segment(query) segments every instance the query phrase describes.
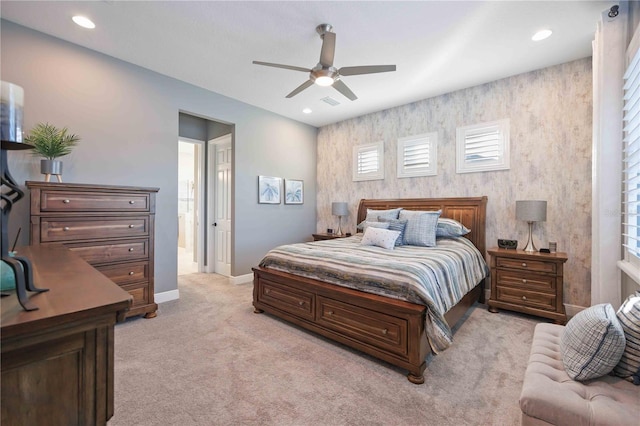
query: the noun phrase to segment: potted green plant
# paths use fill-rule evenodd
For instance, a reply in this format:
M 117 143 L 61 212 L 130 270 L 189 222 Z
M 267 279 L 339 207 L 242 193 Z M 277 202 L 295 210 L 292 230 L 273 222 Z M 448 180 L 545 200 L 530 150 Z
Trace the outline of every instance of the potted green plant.
M 47 123 L 39 123 L 31 130 L 30 135 L 23 139 L 25 143 L 33 145 L 32 155 L 44 157 L 41 161 L 41 173 L 45 174 L 45 181 L 49 182 L 51 175 L 56 175 L 58 182 L 62 182 L 61 176 L 62 172 L 62 161 L 56 159 L 69 154 L 80 139 L 77 135 L 69 133 L 67 127 L 60 129 Z

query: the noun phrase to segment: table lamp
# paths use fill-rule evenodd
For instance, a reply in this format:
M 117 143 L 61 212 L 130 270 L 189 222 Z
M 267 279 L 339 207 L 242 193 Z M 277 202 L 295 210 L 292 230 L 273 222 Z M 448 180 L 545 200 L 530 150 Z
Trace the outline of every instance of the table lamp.
M 336 234 L 338 236 L 342 236 L 343 234 L 341 228 L 341 217 L 343 216 L 347 216 L 348 214 L 348 203 L 344 202 L 333 202 L 332 205 L 332 213 L 333 215 L 337 215 L 339 218 L 339 225 Z
M 534 222 L 539 222 L 546 221 L 547 205 L 547 201 L 535 200 L 521 200 L 516 202 L 516 219 L 519 220 L 527 221 L 529 225 L 528 241 L 523 251 L 530 252 L 536 252 L 538 251 L 535 246 L 533 240 L 532 231 Z

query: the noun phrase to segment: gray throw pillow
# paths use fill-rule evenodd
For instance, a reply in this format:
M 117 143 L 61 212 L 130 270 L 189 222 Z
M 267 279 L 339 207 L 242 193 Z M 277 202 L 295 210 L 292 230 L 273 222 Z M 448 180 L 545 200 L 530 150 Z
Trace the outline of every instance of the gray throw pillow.
M 617 318 L 616 313 L 611 305 L 607 303 L 590 307 L 576 314 L 567 324 L 561 340 L 560 349 L 565 370 L 572 379 L 580 381 L 597 378 L 605 375 L 612 371 L 621 358 L 625 347 L 625 339 L 623 329 Z
M 640 291 L 635 294 L 628 297 L 617 312 L 617 317 L 623 329 L 626 342 L 623 354 L 619 362 L 615 367 L 613 371 L 615 375 L 626 379 L 636 385 L 640 385 Z
M 441 211 L 419 211 L 401 210 L 399 220 L 407 220 L 404 237 L 404 245 L 410 245 L 432 247 L 436 246 L 436 234 L 437 222 Z
M 379 221 L 385 223 L 389 223 L 388 230 L 399 231 L 399 235 L 395 242 L 394 246 L 400 246 L 404 244 L 404 232 L 407 224 L 407 220 L 393 219 L 386 219 L 382 217 L 378 217 Z

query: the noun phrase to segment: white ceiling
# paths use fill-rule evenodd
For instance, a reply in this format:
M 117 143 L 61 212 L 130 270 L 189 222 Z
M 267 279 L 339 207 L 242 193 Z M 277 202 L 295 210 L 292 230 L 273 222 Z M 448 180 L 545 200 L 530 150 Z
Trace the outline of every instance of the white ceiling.
M 1 0 L 0 14 L 2 18 L 244 102 L 314 126 L 320 126 L 521 73 L 591 56 L 591 43 L 600 13 L 617 2 L 610 1 L 374 1 L 323 1 L 319 2 L 289 1 L 229 2 L 207 1 L 11 1 Z M 331 23 L 336 34 L 335 67 L 396 64 L 397 72 L 343 77 L 344 81 L 359 99 L 350 101 L 331 87 L 313 86 L 290 99 L 284 97 L 309 77 L 303 72 L 253 65 L 254 60 L 311 68 L 318 63 L 322 41 L 314 29 L 321 23 Z M 90 31 L 77 26 L 70 19 L 75 14 L 83 14 L 95 22 L 96 28 Z M 543 27 L 555 31 L 549 39 L 539 42 L 530 41 L 532 34 Z M 320 100 L 327 95 L 341 103 L 334 107 Z M 311 114 L 301 113 L 305 106 L 314 110 Z

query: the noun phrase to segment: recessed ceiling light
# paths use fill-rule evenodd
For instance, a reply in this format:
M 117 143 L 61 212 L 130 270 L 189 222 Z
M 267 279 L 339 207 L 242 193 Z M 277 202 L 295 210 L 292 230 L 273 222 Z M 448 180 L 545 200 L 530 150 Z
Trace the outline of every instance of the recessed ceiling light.
M 531 39 L 534 41 L 540 41 L 545 39 L 552 35 L 552 31 L 548 29 L 544 29 L 537 32 L 533 35 Z
M 308 114 L 312 113 L 312 110 L 309 108 L 304 108 L 302 112 L 306 114 Z
M 95 24 L 88 18 L 87 18 L 83 16 L 77 15 L 72 17 L 72 20 L 78 25 L 82 27 L 90 29 L 94 29 L 95 28 Z

